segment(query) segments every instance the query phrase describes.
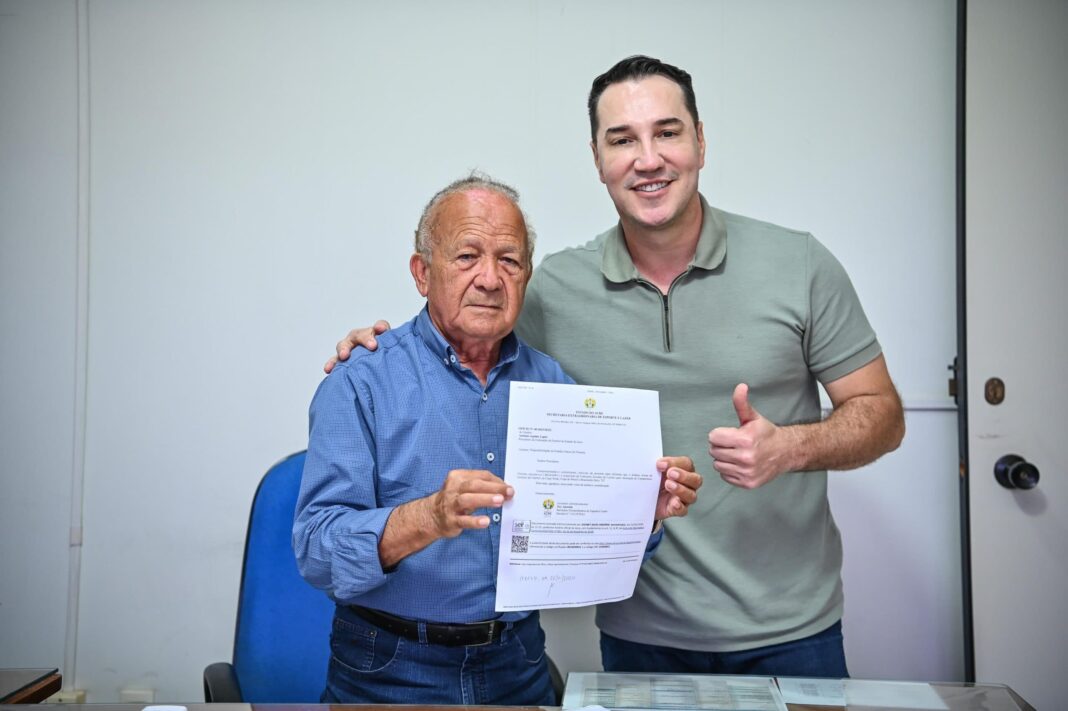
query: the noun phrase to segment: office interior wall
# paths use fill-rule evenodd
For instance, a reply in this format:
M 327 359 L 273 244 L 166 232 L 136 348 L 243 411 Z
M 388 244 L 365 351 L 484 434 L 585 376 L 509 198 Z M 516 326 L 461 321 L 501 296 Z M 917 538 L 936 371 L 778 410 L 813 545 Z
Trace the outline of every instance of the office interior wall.
M 95 701 L 115 700 L 122 688 L 155 688 L 157 700 L 195 701 L 204 664 L 229 658 L 247 506 L 256 483 L 270 463 L 305 445 L 306 409 L 333 343 L 347 328 L 384 317 L 401 323 L 422 305 L 406 274 L 411 234 L 421 206 L 436 188 L 474 167 L 517 184 L 539 233 L 539 255 L 585 240 L 614 222 L 614 211 L 591 165 L 584 100 L 591 78 L 624 55 L 644 51 L 692 71 L 709 148 L 701 188 L 717 206 L 814 232 L 850 270 L 909 409 L 909 435 L 901 450 L 860 472 L 832 474 L 832 504 L 845 538 L 846 637 L 853 675 L 876 678 L 960 679 L 955 433 L 944 371 L 954 352 L 953 239 L 954 3 L 689 2 L 656 11 L 635 2 L 176 3 L 91 0 L 88 4 L 91 188 L 84 548 L 76 683 Z M 546 614 L 551 651 L 565 669 L 588 669 L 599 663 L 589 610 Z M 18 611 L 62 616 L 64 607 L 17 590 L 11 604 Z M 18 396 L 62 410 L 71 404 L 57 393 L 41 396 L 27 384 Z M 28 461 L 51 442 L 33 432 L 22 446 Z M 43 327 L 62 344 L 72 329 L 56 318 Z M 36 242 L 32 258 L 62 260 Z M 49 468 L 61 483 L 71 470 L 58 462 Z M 4 372 L 23 362 L 4 351 Z M 34 175 L 40 166 L 28 159 L 17 167 Z
M 1 0 L 0 5 L 0 385 L 0 668 L 62 666 L 65 646 L 75 408 L 76 231 L 78 174 L 76 13 L 74 3 Z

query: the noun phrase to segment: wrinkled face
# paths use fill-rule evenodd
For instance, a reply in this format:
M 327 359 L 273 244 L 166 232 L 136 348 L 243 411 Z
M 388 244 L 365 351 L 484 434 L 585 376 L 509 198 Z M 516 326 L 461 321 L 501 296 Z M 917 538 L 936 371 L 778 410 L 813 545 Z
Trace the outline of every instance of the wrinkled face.
M 418 254 L 411 256 L 410 267 L 420 293 L 427 298 L 430 316 L 439 330 L 454 347 L 477 343 L 494 344 L 511 332 L 521 310 L 525 289 L 531 273 L 527 255 L 527 232 L 521 212 L 506 198 L 491 191 L 476 189 L 447 197 L 439 208 L 430 265 Z
M 698 175 L 704 163 L 703 125 L 694 121 L 685 105 L 682 89 L 671 80 L 661 76 L 652 76 L 640 80 L 615 83 L 606 88 L 597 104 L 598 134 L 591 144 L 600 179 L 607 187 L 625 228 L 663 229 L 675 225 L 689 211 L 696 210 L 699 216 Z

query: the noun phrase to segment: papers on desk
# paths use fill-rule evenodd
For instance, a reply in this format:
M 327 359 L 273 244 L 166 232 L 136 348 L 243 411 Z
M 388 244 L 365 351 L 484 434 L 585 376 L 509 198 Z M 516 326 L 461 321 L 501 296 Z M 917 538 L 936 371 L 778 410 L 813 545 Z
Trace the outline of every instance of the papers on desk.
M 805 706 L 852 707 L 941 711 L 949 708 L 939 693 L 927 683 L 857 680 L 845 680 L 678 674 L 611 673 L 604 672 L 573 673 L 568 674 L 562 707 L 564 711 L 575 711 L 588 707 L 603 707 L 611 711 L 786 711 L 786 703 Z M 1018 709 L 1004 687 L 992 687 L 984 693 L 983 709 Z M 975 689 L 963 689 L 973 695 Z
M 774 680 L 769 677 L 751 677 L 669 674 L 572 673 L 568 675 L 562 707 L 566 711 L 597 705 L 613 710 L 648 711 L 665 709 L 676 710 L 682 709 L 704 711 L 788 711 Z
M 658 393 L 654 391 L 590 386 L 511 382 L 505 478 L 514 488 L 515 496 L 503 506 L 497 577 L 496 612 L 581 606 L 626 599 L 632 595 L 650 535 L 661 478 L 655 463 L 662 454 Z
M 789 704 L 827 706 L 846 706 L 846 698 L 843 680 L 839 679 L 780 677 L 776 680 L 785 703 Z
M 935 690 L 928 683 L 857 680 L 849 679 L 844 681 L 846 698 L 850 705 L 880 708 L 905 709 L 922 709 L 940 711 L 949 708 Z

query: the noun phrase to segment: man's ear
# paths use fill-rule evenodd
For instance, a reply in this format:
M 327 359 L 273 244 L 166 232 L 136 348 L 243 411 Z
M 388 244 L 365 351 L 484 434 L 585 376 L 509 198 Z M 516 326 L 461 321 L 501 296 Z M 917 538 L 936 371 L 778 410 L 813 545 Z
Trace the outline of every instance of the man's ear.
M 428 275 L 429 267 L 422 255 L 418 253 L 414 253 L 410 258 L 409 264 L 411 273 L 416 283 L 417 288 L 420 294 L 425 298 L 428 294 Z
M 703 133 L 703 122 L 698 122 L 696 126 L 696 134 L 698 142 L 700 155 L 700 168 L 703 168 L 705 163 L 705 153 L 706 145 Z
M 590 146 L 593 156 L 593 157 L 600 181 L 606 183 L 603 171 L 602 171 L 595 139 L 590 141 Z

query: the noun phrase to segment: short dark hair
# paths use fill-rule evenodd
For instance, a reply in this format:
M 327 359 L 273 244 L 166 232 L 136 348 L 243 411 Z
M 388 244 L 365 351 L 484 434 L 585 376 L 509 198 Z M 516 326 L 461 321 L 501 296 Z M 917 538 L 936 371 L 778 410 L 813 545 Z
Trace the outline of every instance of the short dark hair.
M 685 105 L 696 125 L 699 121 L 695 95 L 690 74 L 684 70 L 655 58 L 642 55 L 633 55 L 620 61 L 604 73 L 594 79 L 588 98 L 588 108 L 592 139 L 596 142 L 598 129 L 597 106 L 601 95 L 610 85 L 630 80 L 638 80 L 657 75 L 662 76 L 676 83 L 682 91 Z

